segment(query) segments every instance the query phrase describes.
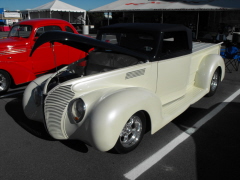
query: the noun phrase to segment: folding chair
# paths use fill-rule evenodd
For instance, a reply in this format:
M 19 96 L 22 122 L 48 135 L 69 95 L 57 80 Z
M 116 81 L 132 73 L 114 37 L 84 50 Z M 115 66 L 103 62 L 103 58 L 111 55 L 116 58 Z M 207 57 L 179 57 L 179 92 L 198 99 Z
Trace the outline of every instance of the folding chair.
M 236 56 L 238 56 L 236 63 L 236 71 L 238 71 L 240 62 L 240 54 Z
M 216 38 L 216 39 L 218 42 L 222 42 L 226 41 L 226 36 L 223 34 L 218 34 Z
M 224 51 L 221 51 L 220 55 L 224 58 L 226 69 L 230 72 L 232 72 L 230 68 L 230 65 L 234 70 L 238 71 L 240 62 L 240 53 L 238 48 L 234 46 L 228 46 L 230 47 L 225 47 L 227 48 L 222 50 Z

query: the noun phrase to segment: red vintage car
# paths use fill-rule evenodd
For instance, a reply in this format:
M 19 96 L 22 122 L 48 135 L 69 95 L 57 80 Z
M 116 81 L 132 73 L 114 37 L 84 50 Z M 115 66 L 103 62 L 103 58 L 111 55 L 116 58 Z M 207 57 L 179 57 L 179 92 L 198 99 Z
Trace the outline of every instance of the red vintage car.
M 32 57 L 29 56 L 32 48 L 39 36 L 45 32 L 54 30 L 57 31 L 66 31 L 72 33 L 79 34 L 76 30 L 71 24 L 66 21 L 58 19 L 34 19 L 32 20 L 28 20 L 17 23 L 13 26 L 7 38 L 0 40 L 0 93 L 3 93 L 7 91 L 11 85 L 17 85 L 25 83 L 33 80 L 37 77 L 47 73 L 53 72 L 57 70 L 56 67 L 59 68 L 73 62 L 86 56 L 86 53 L 72 47 L 58 43 L 46 43 L 41 46 Z

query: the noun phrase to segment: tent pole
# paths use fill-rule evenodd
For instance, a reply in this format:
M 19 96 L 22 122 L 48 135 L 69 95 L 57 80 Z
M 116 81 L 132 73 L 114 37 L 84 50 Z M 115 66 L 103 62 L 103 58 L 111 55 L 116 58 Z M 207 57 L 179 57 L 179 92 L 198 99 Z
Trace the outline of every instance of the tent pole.
M 198 37 L 198 33 L 199 21 L 199 12 L 198 10 L 197 22 L 196 35 L 196 40 Z
M 28 13 L 28 19 L 31 19 L 29 10 Z
M 83 22 L 85 26 L 86 23 L 86 14 L 87 12 L 85 10 L 84 15 L 84 19 Z
M 70 10 L 69 12 L 69 24 L 70 22 Z
M 162 13 L 161 18 L 161 22 L 163 25 L 163 10 Z
M 108 26 L 109 24 L 109 11 L 108 13 Z

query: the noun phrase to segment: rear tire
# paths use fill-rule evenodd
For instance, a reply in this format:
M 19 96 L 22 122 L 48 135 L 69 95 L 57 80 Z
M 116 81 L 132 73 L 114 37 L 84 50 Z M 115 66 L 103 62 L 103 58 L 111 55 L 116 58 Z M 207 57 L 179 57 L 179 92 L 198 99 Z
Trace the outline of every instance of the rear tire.
M 217 69 L 214 73 L 212 79 L 211 80 L 209 93 L 205 96 L 209 97 L 214 95 L 218 87 L 220 80 L 220 71 Z
M 143 112 L 137 112 L 128 119 L 130 120 L 127 121 L 120 134 L 117 142 L 114 148 L 118 153 L 122 154 L 127 153 L 135 149 L 140 143 L 142 139 L 146 129 L 146 120 L 145 116 Z
M 0 70 L 0 94 L 7 92 L 9 88 L 11 83 L 11 79 L 9 75 L 6 71 Z

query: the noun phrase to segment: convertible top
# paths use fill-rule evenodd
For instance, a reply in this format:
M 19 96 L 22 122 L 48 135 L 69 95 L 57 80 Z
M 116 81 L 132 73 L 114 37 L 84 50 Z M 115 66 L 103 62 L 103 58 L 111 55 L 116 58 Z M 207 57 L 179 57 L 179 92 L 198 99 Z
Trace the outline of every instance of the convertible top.
M 160 35 L 162 31 L 163 32 L 186 32 L 187 34 L 187 39 L 184 40 L 187 41 L 187 42 L 189 50 L 192 50 L 192 30 L 183 25 L 179 24 L 169 24 L 151 23 L 117 23 L 119 24 L 108 25 L 110 26 L 101 27 L 98 34 L 100 34 L 106 32 L 126 32 L 139 33 L 143 33 L 141 32 L 147 33 L 147 32 L 156 34 Z M 99 36 L 96 38 L 98 39 L 101 37 Z
M 73 47 L 88 53 L 92 48 L 100 48 L 114 51 L 115 52 L 121 53 L 139 58 L 142 59 L 147 60 L 150 58 L 145 54 L 144 54 L 127 49 L 113 44 L 94 39 L 90 37 L 85 36 L 62 31 L 48 31 L 43 34 L 39 37 L 34 45 L 30 54 L 30 57 L 38 47 L 47 42 L 57 42 Z

